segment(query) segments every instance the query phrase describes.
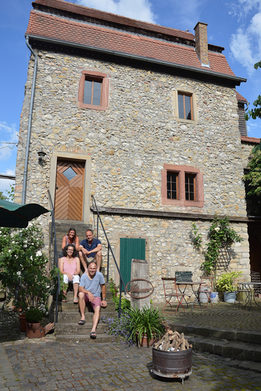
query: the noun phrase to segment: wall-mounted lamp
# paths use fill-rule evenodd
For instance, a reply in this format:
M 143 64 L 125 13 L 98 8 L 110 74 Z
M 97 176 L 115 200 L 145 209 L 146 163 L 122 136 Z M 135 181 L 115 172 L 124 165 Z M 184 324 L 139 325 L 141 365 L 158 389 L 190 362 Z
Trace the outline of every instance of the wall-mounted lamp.
M 45 163 L 45 158 L 46 154 L 42 149 L 36 153 L 38 153 L 38 162 L 41 166 L 42 165 Z

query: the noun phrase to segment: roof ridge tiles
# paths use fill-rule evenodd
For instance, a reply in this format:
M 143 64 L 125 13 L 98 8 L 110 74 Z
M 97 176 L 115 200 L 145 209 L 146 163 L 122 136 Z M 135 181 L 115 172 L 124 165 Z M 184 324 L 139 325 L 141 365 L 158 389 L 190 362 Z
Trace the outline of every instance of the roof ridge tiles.
M 84 16 L 87 16 L 122 25 L 126 25 L 137 28 L 144 29 L 168 35 L 170 35 L 185 39 L 194 41 L 194 34 L 190 32 L 169 27 L 162 26 L 154 23 L 146 22 L 131 18 L 107 12 L 68 2 L 61 0 L 35 0 L 32 4 L 34 8 L 37 4 L 46 7 L 53 8 L 61 11 L 65 11 Z
M 88 28 L 92 29 L 101 30 L 109 34 L 122 35 L 131 37 L 132 39 L 153 41 L 155 44 L 160 45 L 173 46 L 182 47 L 182 49 L 195 51 L 195 50 L 194 46 L 192 46 L 177 42 L 161 40 L 154 37 L 140 35 L 127 31 L 121 31 L 113 29 L 111 29 L 107 26 L 103 26 L 97 25 L 90 23 L 84 23 L 81 21 L 70 20 L 65 18 L 62 18 L 56 15 L 45 13 L 45 17 L 50 18 L 52 18 L 60 21 L 61 23 L 74 24 L 80 27 L 81 28 Z M 38 11 L 33 10 L 31 13 L 38 14 Z M 220 53 L 216 53 L 218 54 L 224 56 L 224 55 Z

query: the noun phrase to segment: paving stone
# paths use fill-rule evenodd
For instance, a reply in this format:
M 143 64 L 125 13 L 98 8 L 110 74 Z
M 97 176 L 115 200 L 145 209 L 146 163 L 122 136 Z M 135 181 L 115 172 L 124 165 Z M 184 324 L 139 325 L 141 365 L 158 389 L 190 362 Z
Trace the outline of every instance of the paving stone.
M 18 361 L 25 357 L 20 363 L 21 368 L 17 382 L 19 384 L 9 383 L 14 391 L 21 389 L 40 391 L 54 390 L 65 391 L 69 390 L 107 391 L 118 390 L 122 391 L 153 390 L 181 390 L 181 382 L 176 380 L 172 381 L 152 377 L 148 369 L 152 359 L 152 353 L 151 348 L 139 349 L 135 347 L 129 347 L 122 343 L 116 343 L 112 345 L 87 345 L 81 346 L 74 344 L 61 344 L 54 342 L 39 343 L 37 351 L 33 348 L 33 344 L 27 343 L 16 345 L 9 345 L 6 353 L 11 366 L 15 367 Z M 219 357 L 201 353 L 193 353 L 193 372 L 189 379 L 185 381 L 186 391 L 203 390 L 261 390 L 261 374 L 248 370 L 236 367 L 232 360 L 224 360 Z M 38 364 L 43 360 L 46 364 L 46 371 L 51 374 L 52 379 L 50 388 L 50 378 L 37 373 Z M 28 371 L 27 364 L 29 356 L 33 356 L 34 364 Z M 2 389 L 6 388 L 10 391 L 10 387 L 5 384 L 5 379 L 1 379 Z M 53 371 L 54 353 L 56 363 Z M 67 356 L 70 351 L 70 357 Z

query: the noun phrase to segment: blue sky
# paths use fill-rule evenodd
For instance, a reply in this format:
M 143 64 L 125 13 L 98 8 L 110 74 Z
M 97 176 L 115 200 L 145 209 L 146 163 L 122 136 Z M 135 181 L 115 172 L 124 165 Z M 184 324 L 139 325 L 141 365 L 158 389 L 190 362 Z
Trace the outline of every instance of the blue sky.
M 251 103 L 261 94 L 261 69 L 254 70 L 253 64 L 261 59 L 261 0 L 186 0 L 181 4 L 179 0 L 67 0 L 70 2 L 145 21 L 192 32 L 194 27 L 198 21 L 208 23 L 208 39 L 209 43 L 224 47 L 226 56 L 229 64 L 236 75 L 247 79 L 247 83 L 243 83 L 237 90 Z M 22 107 L 24 90 L 27 74 L 27 68 L 29 57 L 29 51 L 26 46 L 24 37 L 31 8 L 31 0 L 9 0 L 0 2 L 0 38 L 1 42 L 0 81 L 1 88 L 0 123 L 0 174 L 15 174 L 16 149 L 17 135 L 19 128 L 19 121 Z M 261 137 L 261 120 L 248 121 L 248 136 L 253 137 Z M 0 190 L 5 192 L 9 185 L 8 181 L 0 179 Z

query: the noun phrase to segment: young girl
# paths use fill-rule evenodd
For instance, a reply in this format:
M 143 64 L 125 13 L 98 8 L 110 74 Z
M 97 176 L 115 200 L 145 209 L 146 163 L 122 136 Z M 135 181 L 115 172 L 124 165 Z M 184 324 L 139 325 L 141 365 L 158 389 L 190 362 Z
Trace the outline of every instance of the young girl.
M 63 282 L 67 285 L 65 290 L 63 290 L 63 293 L 65 297 L 64 299 L 66 302 L 66 297 L 67 293 L 68 285 L 69 282 L 73 282 L 74 300 L 74 304 L 78 304 L 78 293 L 79 283 L 80 263 L 79 259 L 76 255 L 76 250 L 74 245 L 72 244 L 67 244 L 63 250 L 64 255 L 60 260 L 59 264 L 59 268 L 60 270 L 63 275 Z

